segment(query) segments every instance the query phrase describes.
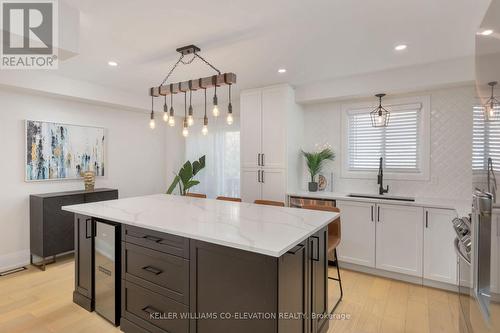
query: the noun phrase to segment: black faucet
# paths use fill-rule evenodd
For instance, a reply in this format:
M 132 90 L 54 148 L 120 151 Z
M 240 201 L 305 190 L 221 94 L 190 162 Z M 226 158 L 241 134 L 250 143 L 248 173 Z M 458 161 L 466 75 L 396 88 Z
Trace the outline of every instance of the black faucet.
M 379 186 L 379 194 L 382 195 L 385 193 L 388 193 L 389 189 L 389 186 L 387 185 L 386 189 L 384 189 L 383 184 L 383 159 L 384 158 L 380 157 L 379 168 L 378 179 L 377 183 Z

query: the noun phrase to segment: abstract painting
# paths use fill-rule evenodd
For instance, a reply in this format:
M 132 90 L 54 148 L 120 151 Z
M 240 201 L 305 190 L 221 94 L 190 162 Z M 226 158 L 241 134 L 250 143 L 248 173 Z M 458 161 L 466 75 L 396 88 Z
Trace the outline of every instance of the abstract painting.
M 73 179 L 80 178 L 83 171 L 94 171 L 97 176 L 104 176 L 105 172 L 105 128 L 72 125 L 49 122 L 26 120 L 26 150 L 25 181 L 31 181 Z

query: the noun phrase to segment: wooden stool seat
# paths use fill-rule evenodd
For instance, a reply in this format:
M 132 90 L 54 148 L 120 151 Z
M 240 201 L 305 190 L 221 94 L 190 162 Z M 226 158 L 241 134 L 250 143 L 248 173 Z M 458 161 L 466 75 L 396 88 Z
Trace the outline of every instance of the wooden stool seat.
M 267 200 L 255 200 L 254 203 L 256 204 L 267 205 L 272 206 L 285 207 L 285 204 L 283 202 Z
M 227 201 L 238 202 L 242 202 L 241 198 L 229 197 L 221 196 L 219 196 L 215 199 L 218 200 Z
M 203 198 L 207 198 L 206 194 L 190 193 L 186 193 L 186 195 L 184 196 L 190 197 Z

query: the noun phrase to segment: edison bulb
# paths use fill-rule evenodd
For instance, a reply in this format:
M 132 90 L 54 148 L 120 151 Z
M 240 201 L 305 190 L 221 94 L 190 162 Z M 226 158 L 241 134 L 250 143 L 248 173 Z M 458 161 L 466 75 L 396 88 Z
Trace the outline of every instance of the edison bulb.
M 169 118 L 168 114 L 169 113 L 165 112 L 163 114 L 163 120 L 164 122 L 168 122 Z
M 192 115 L 190 115 L 189 117 L 188 115 L 187 122 L 188 126 L 192 126 L 194 122 L 194 119 Z
M 184 127 L 182 131 L 182 135 L 185 137 L 187 137 L 189 133 L 188 128 L 186 127 Z
M 175 118 L 172 116 L 170 116 L 168 120 L 169 127 L 170 126 L 172 127 L 175 126 Z
M 226 120 L 228 125 L 231 125 L 233 122 L 233 118 L 232 114 L 228 114 Z
M 204 125 L 202 129 L 202 133 L 203 135 L 207 135 L 208 133 L 208 129 L 207 125 Z
M 153 119 L 151 119 L 149 123 L 150 128 L 153 129 L 155 128 L 155 120 Z
M 383 121 L 383 116 L 379 115 L 377 118 L 377 120 L 376 120 L 378 124 L 381 124 Z
M 214 105 L 213 109 L 212 113 L 213 111 L 213 116 L 216 117 L 218 117 L 220 113 L 219 112 L 218 106 L 216 105 Z

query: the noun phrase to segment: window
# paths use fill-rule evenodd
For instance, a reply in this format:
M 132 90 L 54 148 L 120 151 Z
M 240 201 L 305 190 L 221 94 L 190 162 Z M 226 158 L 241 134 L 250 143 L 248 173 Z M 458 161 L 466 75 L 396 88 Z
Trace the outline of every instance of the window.
M 345 160 L 343 164 L 343 176 L 350 178 L 364 178 L 373 177 L 373 173 L 378 171 L 380 157 L 383 157 L 383 168 L 388 179 L 423 179 L 428 177 L 428 163 L 429 159 L 428 144 L 429 139 L 428 116 L 423 111 L 428 103 L 428 98 L 416 98 L 420 103 L 406 103 L 387 105 L 390 115 L 389 126 L 377 128 L 371 126 L 370 112 L 373 108 L 369 107 L 350 106 L 344 109 L 344 152 Z
M 201 155 L 206 155 L 206 167 L 196 177 L 201 183 L 193 188 L 192 192 L 207 194 L 208 198 L 214 198 L 218 196 L 240 197 L 240 139 L 239 122 L 237 118 L 231 126 L 226 125 L 224 119 L 216 121 L 211 119 L 209 126 L 209 133 L 205 136 L 201 134 L 201 128 L 200 124 L 196 124 L 189 128 L 189 135 L 186 139 L 186 159 L 191 160 L 198 159 Z
M 496 121 L 486 122 L 484 119 L 483 111 L 481 107 L 474 107 L 473 112 L 473 145 L 472 168 L 474 172 L 487 171 L 487 163 L 488 157 L 492 158 L 494 171 L 500 171 L 500 122 Z

